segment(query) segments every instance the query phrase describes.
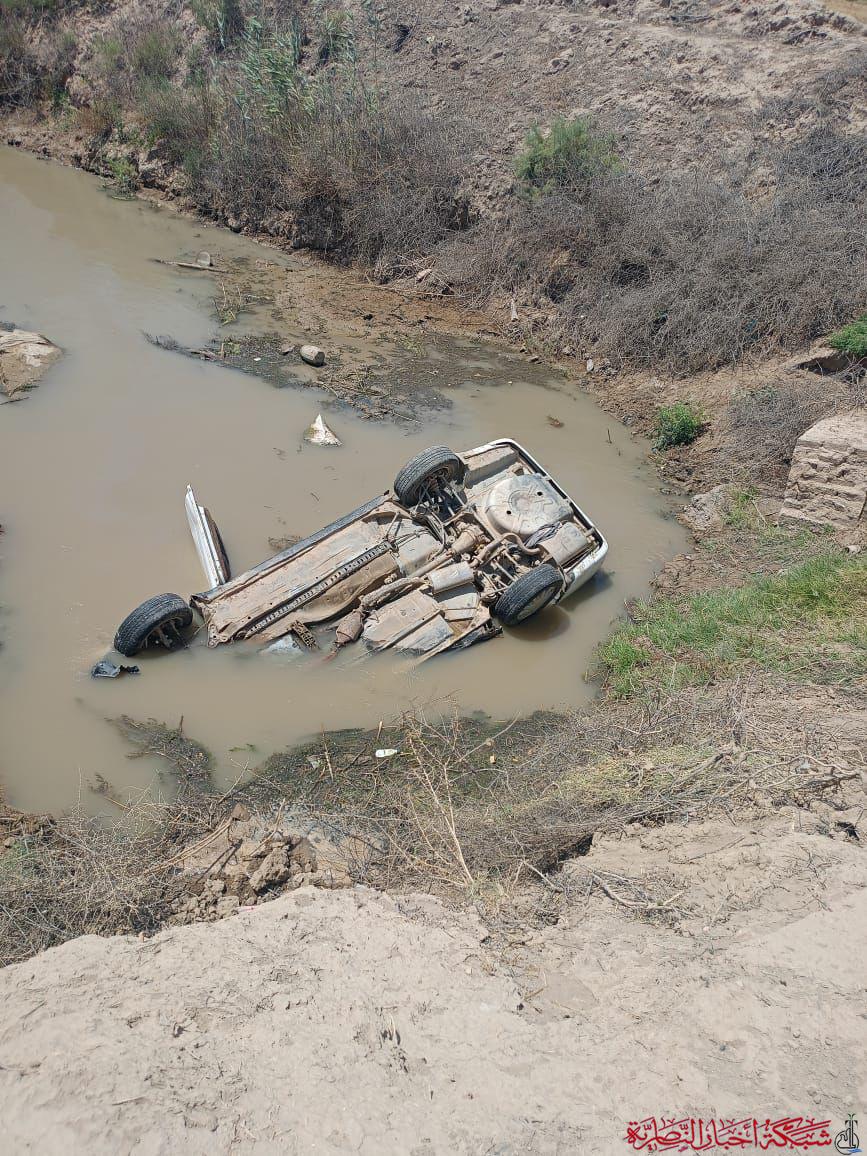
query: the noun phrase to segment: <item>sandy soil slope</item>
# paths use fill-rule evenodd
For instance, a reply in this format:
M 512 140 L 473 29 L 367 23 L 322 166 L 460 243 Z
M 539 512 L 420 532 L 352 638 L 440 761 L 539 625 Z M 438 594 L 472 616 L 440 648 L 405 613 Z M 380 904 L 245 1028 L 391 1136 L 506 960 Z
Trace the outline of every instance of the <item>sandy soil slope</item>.
M 863 82 L 867 7 L 860 1 L 838 13 L 816 0 L 785 0 L 755 4 L 709 0 L 473 0 L 457 6 L 436 0 L 389 0 L 379 7 L 377 73 L 387 88 L 438 108 L 459 119 L 469 111 L 479 139 L 473 150 L 473 188 L 482 200 L 497 201 L 512 183 L 512 162 L 531 123 L 549 124 L 553 117 L 591 113 L 617 132 L 620 148 L 632 166 L 662 173 L 695 165 L 726 170 L 745 162 L 745 178 L 760 185 L 763 175 L 755 169 L 755 143 L 781 141 L 829 116 L 840 116 L 850 131 L 863 127 Z M 359 30 L 369 28 L 363 0 L 349 0 Z
M 426 896 L 394 900 L 363 888 L 328 894 L 305 889 L 217 924 L 170 929 L 150 940 L 81 938 L 1 973 L 0 1093 L 7 1153 L 414 1153 L 623 1153 L 626 1122 L 664 1113 L 777 1117 L 793 1112 L 832 1120 L 834 1132 L 863 1099 L 867 1080 L 861 995 L 867 934 L 867 860 L 856 842 L 807 829 L 792 814 L 770 826 L 736 828 L 727 823 L 647 831 L 601 845 L 562 874 L 626 870 L 634 858 L 681 872 L 691 913 L 670 927 L 639 922 L 601 894 L 575 906 L 557 925 L 490 936 L 475 916 L 450 912 Z

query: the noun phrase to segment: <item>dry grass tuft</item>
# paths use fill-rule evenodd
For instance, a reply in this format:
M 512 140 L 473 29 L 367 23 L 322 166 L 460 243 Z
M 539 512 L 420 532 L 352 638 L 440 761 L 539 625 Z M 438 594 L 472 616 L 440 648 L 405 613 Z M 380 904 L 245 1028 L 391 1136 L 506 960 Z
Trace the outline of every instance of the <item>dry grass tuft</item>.
M 778 383 L 743 392 L 731 400 L 725 417 L 726 451 L 735 472 L 749 477 L 751 481 L 761 481 L 779 486 L 787 477 L 793 451 L 801 434 L 822 418 L 867 403 L 867 377 L 857 373 L 846 373 L 821 375 L 802 373 L 781 378 Z
M 170 803 L 155 802 L 144 796 L 124 806 L 121 818 L 112 824 L 78 808 L 56 819 L 52 825 L 9 838 L 0 859 L 0 966 L 19 961 L 79 935 L 148 932 L 157 928 L 169 911 L 170 899 L 179 882 L 172 871 L 160 866 L 176 850 L 209 827 L 214 818 L 210 805 L 200 798 L 179 798 Z

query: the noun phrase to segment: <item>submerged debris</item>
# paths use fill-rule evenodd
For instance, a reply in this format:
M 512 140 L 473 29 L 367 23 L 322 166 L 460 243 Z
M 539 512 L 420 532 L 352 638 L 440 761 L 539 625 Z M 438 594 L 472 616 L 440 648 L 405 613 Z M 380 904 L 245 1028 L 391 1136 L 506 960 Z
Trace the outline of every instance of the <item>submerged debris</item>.
M 203 347 L 188 347 L 170 336 L 144 333 L 143 337 L 152 344 L 166 351 L 221 365 L 256 377 L 276 387 L 322 388 L 369 419 L 415 420 L 418 409 L 445 409 L 451 404 L 440 391 L 439 371 L 432 361 L 429 365 L 419 353 L 400 375 L 386 372 L 389 367 L 383 358 L 375 364 L 364 363 L 356 367 L 341 366 L 337 360 L 313 381 L 298 374 L 299 365 L 295 357 L 298 347 L 276 333 L 222 335 L 212 339 Z
M 301 539 L 301 535 L 285 535 L 283 536 L 272 536 L 268 538 L 268 546 L 276 553 L 281 552 L 297 544 Z
M 153 754 L 163 759 L 178 773 L 188 778 L 203 780 L 209 778 L 212 764 L 212 757 L 209 751 L 200 744 L 183 734 L 183 717 L 175 729 L 154 719 L 138 721 L 124 714 L 118 718 L 110 720 L 117 728 L 125 739 L 138 749 L 128 756 L 133 759 Z
M 141 669 L 136 665 L 118 665 L 107 659 L 103 659 L 96 663 L 92 668 L 90 673 L 92 678 L 116 678 L 123 674 L 139 675 Z

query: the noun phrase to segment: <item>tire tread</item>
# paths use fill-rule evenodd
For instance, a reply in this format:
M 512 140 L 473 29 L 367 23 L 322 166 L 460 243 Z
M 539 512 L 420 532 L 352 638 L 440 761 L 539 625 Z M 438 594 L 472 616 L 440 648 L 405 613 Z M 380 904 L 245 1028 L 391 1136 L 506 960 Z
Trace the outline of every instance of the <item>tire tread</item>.
M 420 488 L 429 475 L 448 468 L 452 479 L 458 481 L 462 479 L 466 470 L 465 464 L 455 453 L 445 446 L 435 446 L 422 451 L 409 460 L 397 474 L 393 487 L 398 500 L 402 505 L 410 507 L 416 504 Z
M 192 610 L 186 601 L 176 594 L 166 593 L 148 599 L 129 614 L 118 627 L 114 641 L 114 648 L 125 657 L 132 657 L 143 649 L 151 632 L 157 628 L 177 619 L 181 628 L 189 626 L 192 621 Z
M 522 621 L 521 614 L 527 605 L 547 589 L 551 590 L 551 600 L 556 596 L 558 589 L 563 589 L 563 576 L 555 567 L 548 563 L 544 563 L 521 575 L 503 592 L 493 608 L 493 614 L 506 626 L 515 625 Z

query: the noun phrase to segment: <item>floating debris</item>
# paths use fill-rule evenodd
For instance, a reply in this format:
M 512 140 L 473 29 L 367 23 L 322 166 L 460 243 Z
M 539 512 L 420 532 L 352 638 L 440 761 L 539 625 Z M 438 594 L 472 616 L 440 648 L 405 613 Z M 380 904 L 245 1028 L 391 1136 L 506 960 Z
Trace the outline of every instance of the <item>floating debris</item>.
M 141 669 L 136 665 L 118 665 L 107 659 L 97 662 L 92 668 L 90 673 L 92 678 L 116 678 L 123 674 L 139 675 Z
M 341 441 L 327 425 L 324 421 L 320 413 L 316 418 L 312 425 L 307 428 L 304 434 L 304 439 L 310 443 L 315 445 L 328 446 L 338 446 L 343 445 Z

